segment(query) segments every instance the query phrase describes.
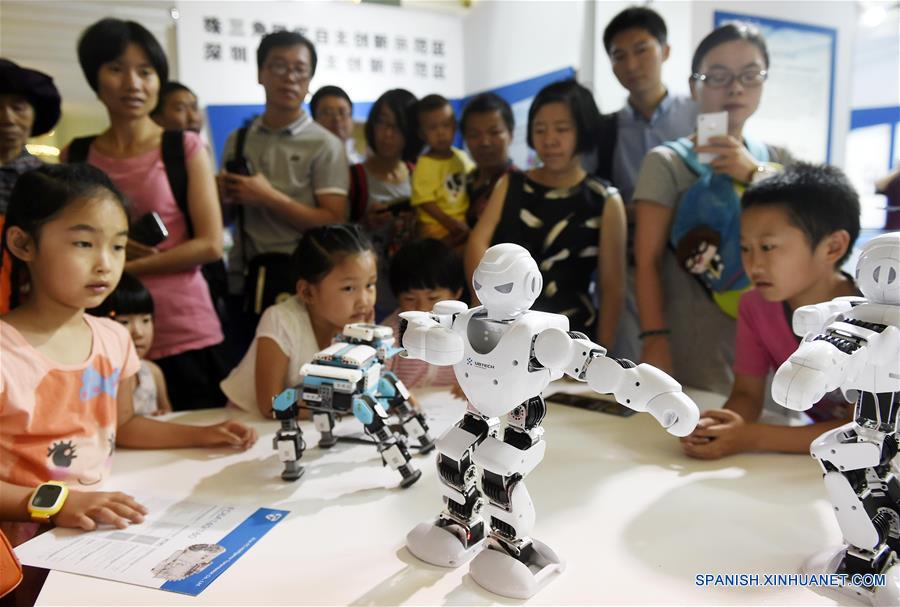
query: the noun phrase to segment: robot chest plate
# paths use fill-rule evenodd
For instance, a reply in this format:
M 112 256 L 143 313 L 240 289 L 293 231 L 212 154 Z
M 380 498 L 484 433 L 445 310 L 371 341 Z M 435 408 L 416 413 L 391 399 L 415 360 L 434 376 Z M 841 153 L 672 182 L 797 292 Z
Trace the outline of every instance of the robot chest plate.
M 477 339 L 482 333 L 477 321 L 467 328 L 467 339 L 464 359 L 455 366 L 456 375 L 470 402 L 482 413 L 494 417 L 503 415 L 525 400 L 540 393 L 550 380 L 550 374 L 548 370 L 528 371 L 533 334 L 528 326 L 506 326 L 502 335 L 497 336 L 492 348 L 487 353 Z

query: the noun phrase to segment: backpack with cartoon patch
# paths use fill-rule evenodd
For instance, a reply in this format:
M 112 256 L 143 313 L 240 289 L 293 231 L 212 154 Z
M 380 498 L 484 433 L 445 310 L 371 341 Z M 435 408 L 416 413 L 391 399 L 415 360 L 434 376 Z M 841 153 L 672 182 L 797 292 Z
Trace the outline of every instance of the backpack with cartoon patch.
M 690 139 L 681 138 L 664 144 L 678 154 L 685 164 L 698 178 L 683 196 L 673 221 L 669 243 L 681 267 L 700 281 L 721 310 L 733 318 L 737 317 L 738 302 L 742 293 L 751 287 L 742 267 L 740 247 L 740 196 L 743 191 L 743 185 L 735 182 L 729 175 L 714 172 L 710 166 L 700 162 Z M 765 144 L 745 138 L 746 145 L 750 153 L 758 162 L 769 162 L 769 152 Z

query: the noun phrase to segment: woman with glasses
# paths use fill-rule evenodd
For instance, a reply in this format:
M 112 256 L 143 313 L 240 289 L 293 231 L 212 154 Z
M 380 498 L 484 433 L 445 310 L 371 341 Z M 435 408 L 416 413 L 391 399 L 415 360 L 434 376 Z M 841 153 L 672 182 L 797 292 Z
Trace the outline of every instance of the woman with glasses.
M 378 270 L 376 318 L 381 320 L 396 309 L 397 303 L 389 283 L 389 262 L 394 253 L 415 236 L 415 214 L 410 205 L 412 168 L 422 146 L 412 130 L 411 113 L 417 98 L 406 89 L 392 89 L 381 95 L 372 106 L 364 127 L 365 137 L 370 153 L 364 162 L 350 166 L 350 189 L 349 196 L 351 221 L 357 221 L 368 234 L 378 255 Z
M 78 58 L 87 81 L 107 110 L 110 126 L 96 137 L 77 139 L 61 154 L 65 162 L 87 162 L 104 171 L 128 199 L 132 226 L 155 211 L 169 234 L 153 244 L 128 239 L 125 271 L 139 277 L 153 297 L 155 308 L 155 338 L 147 357 L 162 367 L 175 410 L 223 406 L 226 398 L 217 385 L 228 371 L 222 349 L 223 332 L 200 266 L 221 259 L 223 247 L 221 212 L 211 165 L 202 140 L 195 132 L 165 131 L 150 118 L 157 104 L 161 85 L 168 81 L 168 63 L 162 47 L 148 30 L 136 22 L 106 18 L 85 29 L 78 43 Z M 180 151 L 187 180 L 184 193 L 175 194 L 162 156 L 164 147 L 177 158 Z
M 693 57 L 690 89 L 701 113 L 727 112 L 727 134 L 710 138 L 708 145 L 697 145 L 697 134 L 652 149 L 642 163 L 635 188 L 636 224 L 635 246 L 637 299 L 641 328 L 641 359 L 670 373 L 684 384 L 728 395 L 731 386 L 736 307 L 741 292 L 750 286 L 739 262 L 739 199 L 744 187 L 793 160 L 785 150 L 750 139 L 744 132 L 744 125 L 758 108 L 769 69 L 769 57 L 765 41 L 756 28 L 744 23 L 730 23 L 713 30 L 699 45 Z M 727 251 L 738 250 L 737 263 L 726 267 Z M 693 240 L 682 238 L 682 232 L 688 233 Z M 692 220 L 698 225 L 683 229 Z

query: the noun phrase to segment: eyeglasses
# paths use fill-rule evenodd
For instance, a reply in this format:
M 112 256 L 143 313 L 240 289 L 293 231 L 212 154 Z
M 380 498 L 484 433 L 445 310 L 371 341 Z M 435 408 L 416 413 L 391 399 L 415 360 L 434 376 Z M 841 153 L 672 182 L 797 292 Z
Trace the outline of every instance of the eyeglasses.
M 322 117 L 329 118 L 338 118 L 345 119 L 349 117 L 351 113 L 348 109 L 344 108 L 320 108 L 317 113 L 317 115 Z
M 374 128 L 386 131 L 398 131 L 399 129 L 398 125 L 394 122 L 392 122 L 380 119 L 376 119 L 373 123 Z
M 691 75 L 692 80 L 700 81 L 712 88 L 722 88 L 731 86 L 736 79 L 743 87 L 751 88 L 760 86 L 767 78 L 768 74 L 767 70 L 747 70 L 737 74 L 725 69 L 713 69 L 706 73 L 695 73 Z
M 273 74 L 279 77 L 285 77 L 290 73 L 297 76 L 298 79 L 303 80 L 309 79 L 311 77 L 311 73 L 309 67 L 303 64 L 296 64 L 290 65 L 284 62 L 278 61 L 274 61 L 267 65 L 267 69 Z

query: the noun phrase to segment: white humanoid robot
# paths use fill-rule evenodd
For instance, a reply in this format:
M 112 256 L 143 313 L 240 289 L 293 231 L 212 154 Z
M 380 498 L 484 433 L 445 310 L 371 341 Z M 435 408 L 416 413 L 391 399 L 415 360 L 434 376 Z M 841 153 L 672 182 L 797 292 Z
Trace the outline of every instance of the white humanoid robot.
M 407 535 L 407 547 L 417 557 L 436 566 L 455 567 L 472 560 L 469 571 L 476 583 L 498 594 L 515 598 L 530 598 L 565 565 L 552 549 L 530 536 L 535 520 L 535 510 L 523 480 L 543 459 L 545 448 L 541 423 L 547 410 L 541 394 L 549 383 L 565 374 L 585 382 L 598 393 L 612 393 L 618 401 L 637 411 L 648 411 L 672 434 L 683 437 L 694 430 L 699 417 L 697 406 L 683 393 L 677 381 L 652 366 L 605 357 L 605 350 L 581 333 L 569 332 L 566 316 L 529 310 L 542 289 L 542 278 L 536 263 L 525 249 L 515 244 L 500 244 L 489 248 L 475 271 L 473 286 L 483 305 L 471 309 L 459 301 L 440 301 L 431 312 L 402 313 L 401 342 L 408 356 L 437 365 L 451 365 L 469 403 L 464 418 L 437 440 L 437 466 L 445 508 L 435 520 L 418 525 Z M 500 433 L 499 417 L 506 416 L 506 425 Z
M 772 387 L 774 401 L 788 408 L 802 412 L 839 387 L 845 394 L 857 392 L 853 421 L 823 434 L 811 444 L 811 456 L 821 464 L 827 493 L 845 541 L 845 545 L 812 558 L 806 567 L 813 573 L 846 574 L 847 582 L 841 590 L 878 604 L 900 606 L 900 469 L 897 465 L 898 439 L 898 413 L 900 402 L 900 232 L 873 237 L 863 248 L 856 267 L 856 282 L 864 297 L 842 297 L 829 302 L 797 308 L 793 318 L 793 331 L 804 338 L 796 352 L 777 370 Z M 884 585 L 864 583 L 875 575 L 884 575 Z

